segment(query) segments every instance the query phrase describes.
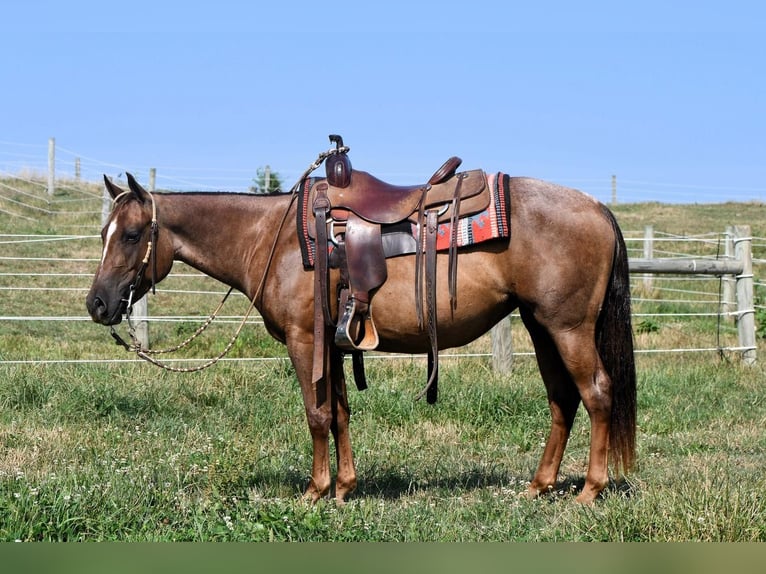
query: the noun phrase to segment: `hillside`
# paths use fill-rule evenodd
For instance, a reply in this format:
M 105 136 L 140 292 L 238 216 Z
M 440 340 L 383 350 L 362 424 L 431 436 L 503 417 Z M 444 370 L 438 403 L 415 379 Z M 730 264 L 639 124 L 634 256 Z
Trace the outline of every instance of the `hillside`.
M 99 183 L 67 181 L 58 182 L 55 195 L 51 198 L 46 191 L 46 182 L 41 179 L 31 180 L 0 178 L 0 233 L 38 232 L 49 231 L 55 225 L 69 226 L 74 224 L 85 225 L 99 225 L 103 186 Z M 636 231 L 651 223 L 657 230 L 674 234 L 697 234 L 723 230 L 727 225 L 744 224 L 750 225 L 754 236 L 766 237 L 766 205 L 758 202 L 739 203 L 735 202 L 678 204 L 647 202 L 610 206 L 617 216 L 623 230 Z
M 707 204 L 667 204 L 651 202 L 651 203 L 620 204 L 612 207 L 623 230 L 637 231 L 648 225 L 653 225 L 656 231 L 681 235 L 692 235 L 723 231 L 727 225 L 750 225 L 754 237 L 766 237 L 766 205 L 754 202 L 742 203 L 731 202 Z

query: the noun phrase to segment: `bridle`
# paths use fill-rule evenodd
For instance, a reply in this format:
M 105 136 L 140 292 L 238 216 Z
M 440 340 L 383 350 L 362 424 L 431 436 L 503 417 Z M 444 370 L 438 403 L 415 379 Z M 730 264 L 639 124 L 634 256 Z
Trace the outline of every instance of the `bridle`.
M 133 342 L 133 346 L 127 343 L 116 331 L 112 325 L 111 330 L 111 334 L 117 343 L 129 350 L 134 350 L 133 348 L 137 343 L 140 344 L 135 336 L 135 327 L 131 320 L 134 298 L 135 293 L 143 281 L 146 270 L 151 261 L 152 271 L 152 282 L 151 289 L 153 294 L 156 294 L 156 279 L 157 273 L 156 246 L 158 241 L 159 227 L 157 221 L 157 216 L 156 203 L 152 194 L 148 191 L 147 193 L 151 201 L 152 211 L 150 238 L 147 244 L 147 249 L 137 274 L 130 286 L 127 299 L 122 299 L 126 304 L 126 317 L 128 322 L 130 335 Z M 132 191 L 124 191 L 112 199 L 115 206 L 120 199 L 132 193 Z
M 152 270 L 152 294 L 157 293 L 156 285 L 157 269 L 157 252 L 156 247 L 159 234 L 159 226 L 157 223 L 157 205 L 152 194 L 147 192 L 152 203 L 152 214 L 151 231 L 149 236 L 149 240 L 146 245 L 146 252 L 137 273 L 130 286 L 127 299 L 121 299 L 126 302 L 125 310 L 125 314 L 127 318 L 131 338 L 136 344 L 135 331 L 135 327 L 132 322 L 130 317 L 133 311 L 133 298 L 138 288 L 144 280 L 144 275 L 151 260 Z M 111 331 L 114 338 L 117 343 L 129 349 L 131 348 L 112 326 Z M 124 191 L 112 200 L 112 205 L 116 205 L 118 201 L 124 197 L 134 192 L 130 191 Z
M 152 355 L 166 354 L 178 351 L 185 347 L 200 335 L 214 320 L 233 290 L 233 286 L 229 289 L 216 309 L 208 318 L 194 333 L 181 343 L 173 347 L 162 349 L 146 349 L 136 335 L 137 329 L 132 320 L 133 300 L 136 292 L 143 281 L 147 267 L 152 266 L 151 292 L 156 295 L 157 259 L 157 250 L 159 230 L 157 215 L 156 203 L 153 194 L 147 191 L 152 207 L 152 213 L 150 239 L 147 244 L 147 249 L 135 278 L 130 286 L 127 299 L 123 299 L 126 303 L 126 309 L 125 313 L 128 325 L 128 332 L 131 340 L 130 344 L 111 326 L 111 335 L 117 344 L 132 352 L 136 353 L 138 357 L 166 370 L 177 372 L 193 372 L 202 370 L 217 362 L 226 355 L 234 344 L 254 308 L 254 299 L 251 303 L 241 323 L 230 342 L 220 355 L 201 365 L 191 368 L 174 367 L 156 360 Z M 133 192 L 127 191 L 116 196 L 113 201 L 114 205 L 122 197 Z
M 115 340 L 116 344 L 131 352 L 135 352 L 138 357 L 165 370 L 176 372 L 195 372 L 203 370 L 215 364 L 231 350 L 258 301 L 262 296 L 264 284 L 276 250 L 278 239 L 283 228 L 302 182 L 330 156 L 349 149 L 346 147 L 338 149 L 332 149 L 320 153 L 317 158 L 305 171 L 290 191 L 290 200 L 276 232 L 261 280 L 242 320 L 231 339 L 219 355 L 195 367 L 174 367 L 156 359 L 151 355 L 167 354 L 183 349 L 201 334 L 214 320 L 233 290 L 233 286 L 229 289 L 215 310 L 198 329 L 185 340 L 176 346 L 164 349 L 146 349 L 136 335 L 136 328 L 131 319 L 134 295 L 142 282 L 147 268 L 152 265 L 152 293 L 156 294 L 157 261 L 156 257 L 159 231 L 157 216 L 156 202 L 151 192 L 146 191 L 151 201 L 152 209 L 151 230 L 146 252 L 136 276 L 130 287 L 127 299 L 123 299 L 126 303 L 126 314 L 130 344 L 111 325 L 111 335 Z M 133 191 L 124 191 L 112 199 L 114 204 Z
M 147 193 L 151 201 L 152 209 L 151 229 L 150 238 L 147 244 L 147 249 L 140 268 L 131 286 L 127 301 L 128 307 L 132 307 L 132 301 L 134 293 L 142 282 L 146 270 L 151 260 L 152 270 L 152 282 L 151 289 L 153 294 L 156 294 L 156 278 L 157 272 L 156 249 L 158 238 L 159 228 L 157 220 L 157 214 L 156 203 L 152 194 L 148 191 Z M 126 191 L 114 197 L 113 204 L 116 204 L 118 200 L 127 195 L 132 193 L 132 191 Z

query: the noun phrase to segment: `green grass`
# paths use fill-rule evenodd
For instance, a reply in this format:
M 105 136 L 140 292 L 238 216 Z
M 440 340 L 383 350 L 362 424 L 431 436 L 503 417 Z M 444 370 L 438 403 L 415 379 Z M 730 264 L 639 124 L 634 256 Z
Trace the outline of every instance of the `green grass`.
M 0 467 L 0 540 L 387 540 L 391 541 L 596 540 L 765 540 L 764 462 L 766 410 L 763 387 L 753 380 L 753 369 L 713 362 L 694 366 L 639 361 L 639 469 L 625 480 L 612 484 L 595 507 L 580 507 L 571 494 L 582 484 L 588 445 L 587 420 L 580 414 L 564 461 L 560 486 L 550 495 L 533 502 L 520 497 L 536 465 L 548 424 L 544 393 L 531 360 L 522 362 L 509 378 L 494 377 L 480 358 L 445 368 L 441 401 L 434 407 L 414 400 L 422 369 L 404 366 L 394 378 L 391 365 L 370 364 L 371 390 L 352 394 L 352 429 L 360 486 L 344 508 L 326 500 L 312 506 L 299 499 L 310 467 L 310 446 L 295 379 L 282 365 L 247 367 L 228 365 L 197 375 L 177 375 L 154 371 L 148 366 L 4 366 L 0 372 L 0 440 L 4 453 Z
M 367 360 L 369 390 L 359 393 L 350 380 L 351 431 L 360 486 L 343 508 L 326 499 L 312 506 L 301 499 L 311 465 L 311 444 L 297 382 L 287 359 L 223 363 L 197 374 L 171 374 L 142 363 L 0 364 L 0 540 L 95 541 L 273 541 L 766 541 L 766 455 L 766 388 L 764 384 L 764 341 L 759 339 L 760 363 L 743 367 L 734 353 L 638 355 L 638 468 L 624 479 L 613 482 L 594 506 L 582 507 L 573 500 L 586 471 L 589 434 L 587 417 L 581 409 L 564 459 L 557 489 L 536 501 L 521 497 L 537 465 L 550 422 L 543 385 L 532 357 L 518 357 L 509 376 L 494 374 L 486 357 L 443 360 L 439 402 L 433 406 L 414 400 L 426 380 L 424 360 Z M 111 340 L 106 329 L 88 322 L 0 322 L 0 360 L 128 358 Z M 765 216 L 745 205 L 671 206 L 623 206 L 616 210 L 625 228 L 638 229 L 646 222 L 669 232 L 722 230 L 736 214 L 752 220 L 754 235 L 766 235 Z M 652 318 L 635 335 L 640 348 L 715 344 L 715 320 Z M 2 292 L 3 315 L 82 315 L 83 292 Z M 38 221 L 0 218 L 0 233 L 97 233 L 96 216 L 34 214 Z M 272 341 L 259 324 L 248 326 L 232 355 L 247 357 L 285 357 L 284 348 Z M 207 314 L 217 299 L 159 292 L 149 303 L 167 314 Z M 98 258 L 98 242 L 27 246 L 22 253 Z M 235 325 L 213 326 L 188 356 L 209 356 L 222 348 Z M 176 343 L 197 326 L 191 322 L 152 325 L 152 340 L 159 346 Z M 694 307 L 662 300 L 639 303 L 637 308 L 670 312 Z M 51 264 L 51 270 L 91 273 L 93 263 Z M 514 327 L 514 348 L 528 351 L 530 342 L 516 320 Z M 54 285 L 79 287 L 89 280 L 60 278 Z M 204 278 L 182 284 L 206 290 L 216 286 Z M 241 312 L 247 302 L 239 297 L 226 314 Z M 39 271 L 37 264 L 25 263 L 13 270 Z M 486 337 L 473 346 L 486 351 Z M 721 336 L 731 341 L 730 325 Z

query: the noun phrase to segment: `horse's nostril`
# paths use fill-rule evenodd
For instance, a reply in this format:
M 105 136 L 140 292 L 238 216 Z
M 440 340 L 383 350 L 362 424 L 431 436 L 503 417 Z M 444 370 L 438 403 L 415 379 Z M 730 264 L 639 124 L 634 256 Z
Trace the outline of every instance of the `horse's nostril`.
M 88 309 L 90 313 L 93 317 L 102 317 L 106 310 L 106 305 L 100 297 L 96 296 L 92 300 L 88 302 Z

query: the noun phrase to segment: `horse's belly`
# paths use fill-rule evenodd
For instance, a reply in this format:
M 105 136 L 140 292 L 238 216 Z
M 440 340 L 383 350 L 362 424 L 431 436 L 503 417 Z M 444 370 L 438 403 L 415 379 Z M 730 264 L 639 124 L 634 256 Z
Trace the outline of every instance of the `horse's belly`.
M 423 353 L 430 349 L 427 325 L 418 323 L 418 316 L 413 302 L 411 306 L 401 299 L 396 305 L 388 301 L 378 301 L 373 297 L 373 317 L 380 339 L 378 350 L 385 352 L 408 353 Z M 473 341 L 485 333 L 511 310 L 506 302 L 502 304 L 494 304 L 471 301 L 461 305 L 460 298 L 457 307 L 453 312 L 450 309 L 448 300 L 444 305 L 440 302 L 437 313 L 437 339 L 439 348 L 443 349 L 463 346 Z
M 487 252 L 460 253 L 457 267 L 458 271 L 455 309 L 451 307 L 449 288 L 448 267 L 446 254 L 439 255 L 436 285 L 436 321 L 438 329 L 438 344 L 440 349 L 462 346 L 469 343 L 488 331 L 497 322 L 514 308 L 505 276 L 501 273 L 503 255 Z M 419 317 L 415 284 L 415 256 L 389 260 L 387 280 L 372 297 L 372 314 L 380 339 L 379 350 L 386 352 L 417 353 L 426 352 L 430 347 L 426 319 Z M 422 296 L 422 313 L 428 314 L 424 287 Z

